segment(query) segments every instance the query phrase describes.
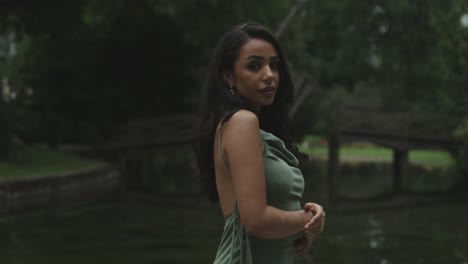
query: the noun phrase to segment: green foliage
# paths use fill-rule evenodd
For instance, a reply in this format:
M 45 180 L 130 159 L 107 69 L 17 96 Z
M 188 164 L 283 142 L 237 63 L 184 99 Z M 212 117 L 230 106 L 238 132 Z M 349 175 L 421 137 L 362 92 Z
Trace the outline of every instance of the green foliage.
M 109 119 L 120 120 L 137 116 L 167 113 L 171 103 L 181 99 L 178 95 L 188 89 L 188 81 L 179 65 L 186 65 L 187 49 L 183 48 L 181 34 L 172 18 L 157 16 L 144 3 L 128 5 L 128 0 L 123 7 L 110 10 L 102 23 L 97 15 L 96 21 L 90 21 L 89 15 L 82 14 L 82 5 L 71 9 L 67 6 L 55 7 L 50 11 L 50 6 L 44 8 L 44 12 L 56 11 L 62 15 L 56 19 L 67 18 L 65 23 L 52 26 L 46 22 L 44 28 L 31 26 L 18 50 L 15 64 L 12 68 L 13 80 L 18 84 L 34 86 L 36 108 L 44 114 L 59 113 L 59 117 L 72 120 L 93 119 Z M 183 102 L 179 102 L 178 108 L 183 108 Z
M 468 30 L 460 25 L 459 19 L 468 9 L 466 2 L 459 0 L 449 1 L 442 6 L 433 1 L 413 1 L 397 0 L 388 2 L 362 1 L 358 3 L 354 1 L 309 1 L 304 22 L 306 47 L 310 58 L 309 66 L 327 90 L 342 86 L 351 93 L 358 88 L 373 94 L 378 94 L 383 106 L 390 109 L 440 111 L 460 111 L 459 107 L 468 97 L 466 89 L 468 83 L 466 75 L 460 72 L 465 66 L 468 53 Z
M 111 4 L 95 0 L 37 5 L 34 12 L 28 9 L 18 11 L 24 29 L 8 74 L 17 87 L 24 89 L 31 87 L 35 90 L 31 102 L 26 108 L 35 115 L 36 124 L 29 129 L 41 140 L 45 139 L 42 135 L 56 135 L 56 130 L 65 123 L 86 120 L 118 122 L 133 118 L 152 117 L 166 114 L 194 111 L 198 106 L 198 95 L 211 54 L 222 32 L 236 24 L 251 20 L 255 20 L 274 28 L 285 15 L 291 4 L 287 1 L 269 1 L 267 9 L 262 1 L 252 3 L 244 1 L 231 2 L 219 1 L 135 1 L 123 0 L 115 1 Z M 38 131 L 41 123 L 48 123 L 45 131 Z
M 70 125 L 84 120 L 100 122 L 104 120 L 111 123 L 129 119 L 192 111 L 197 108 L 199 91 L 205 76 L 206 68 L 220 35 L 234 25 L 247 21 L 257 21 L 274 30 L 286 15 L 294 1 L 207 1 L 203 0 L 185 1 L 140 1 L 120 0 L 109 3 L 95 0 L 36 4 L 34 10 L 18 8 L 16 15 L 21 24 L 18 31 L 20 36 L 16 54 L 8 68 L 8 75 L 19 89 L 34 88 L 34 95 L 17 103 L 22 116 L 29 116 L 30 122 L 20 122 L 24 137 L 44 139 L 47 134 L 57 138 L 59 128 L 65 124 L 68 131 L 72 130 Z M 442 5 L 433 1 L 414 1 L 398 0 L 386 2 L 344 0 L 346 1 L 308 1 L 300 12 L 296 15 L 280 40 L 295 69 L 304 69 L 315 77 L 324 89 L 319 98 L 311 98 L 296 115 L 302 135 L 315 127 L 325 132 L 324 116 L 339 103 L 344 103 L 401 110 L 438 111 L 457 113 L 466 112 L 468 103 L 468 77 L 464 72 L 468 56 L 468 30 L 460 25 L 459 19 L 468 9 L 468 4 L 461 0 L 448 0 Z

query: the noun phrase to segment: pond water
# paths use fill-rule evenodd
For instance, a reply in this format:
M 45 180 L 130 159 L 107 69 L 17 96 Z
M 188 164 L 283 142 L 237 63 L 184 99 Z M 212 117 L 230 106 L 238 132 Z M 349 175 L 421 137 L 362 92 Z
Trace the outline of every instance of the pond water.
M 143 198 L 127 197 L 123 200 L 92 206 L 78 210 L 70 210 L 53 215 L 44 213 L 19 217 L 3 217 L 0 221 L 0 264 L 40 264 L 111 263 L 115 264 L 173 263 L 211 263 L 221 234 L 223 221 L 217 205 L 213 205 L 203 202 L 197 197 L 173 197 Z M 374 263 L 379 264 L 402 263 L 415 263 L 468 264 L 468 204 L 464 201 L 454 201 L 449 204 L 426 204 L 415 207 L 402 206 L 389 209 L 350 211 L 327 209 L 327 221 L 325 230 L 308 254 L 297 259 L 297 263 Z

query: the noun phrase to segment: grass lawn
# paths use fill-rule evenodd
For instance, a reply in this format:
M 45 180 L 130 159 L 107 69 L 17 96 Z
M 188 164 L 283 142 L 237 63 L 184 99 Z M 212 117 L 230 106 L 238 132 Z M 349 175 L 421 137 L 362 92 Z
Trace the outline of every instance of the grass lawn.
M 350 144 L 343 144 L 340 149 L 340 157 L 342 161 L 347 162 L 378 161 L 391 162 L 393 158 L 393 153 L 391 149 L 382 147 L 369 143 L 352 143 Z M 409 153 L 409 157 L 410 163 L 418 164 L 429 167 L 444 167 L 452 165 L 455 162 L 453 158 L 448 152 L 439 150 L 411 150 Z M 325 138 L 313 135 L 311 136 L 307 136 L 299 147 L 301 151 L 303 151 L 316 158 L 323 160 L 328 158 L 328 151 L 327 142 Z
M 42 176 L 89 167 L 91 167 L 103 164 L 102 162 L 93 160 L 84 159 L 73 153 L 42 147 L 33 147 L 29 148 L 25 148 L 15 153 L 15 157 L 12 162 L 4 163 L 6 162 L 0 162 L 0 181 L 8 179 L 35 177 Z

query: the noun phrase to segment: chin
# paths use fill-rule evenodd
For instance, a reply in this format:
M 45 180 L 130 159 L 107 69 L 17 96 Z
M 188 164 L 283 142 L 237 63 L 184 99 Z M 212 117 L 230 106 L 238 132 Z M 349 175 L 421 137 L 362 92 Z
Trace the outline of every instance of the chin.
M 270 100 L 266 101 L 264 105 L 267 106 L 269 106 L 273 104 L 274 100 L 274 98 L 273 98 Z
M 273 103 L 273 101 L 269 102 L 263 102 L 260 104 L 258 104 L 262 107 L 264 107 L 271 106 Z

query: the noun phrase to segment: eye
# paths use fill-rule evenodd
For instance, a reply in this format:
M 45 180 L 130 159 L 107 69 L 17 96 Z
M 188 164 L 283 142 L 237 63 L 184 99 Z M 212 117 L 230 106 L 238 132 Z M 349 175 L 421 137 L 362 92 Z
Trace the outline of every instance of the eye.
M 270 68 L 273 70 L 277 71 L 279 68 L 279 62 L 277 61 L 272 61 L 270 64 Z
M 261 67 L 261 65 L 257 62 L 251 62 L 250 64 L 249 62 L 248 69 L 252 71 L 256 71 L 260 69 Z

